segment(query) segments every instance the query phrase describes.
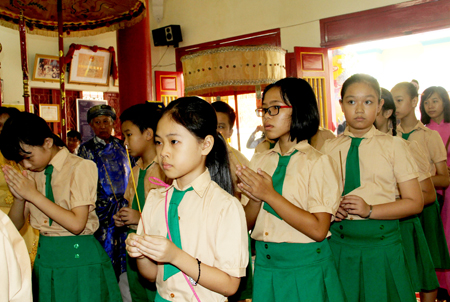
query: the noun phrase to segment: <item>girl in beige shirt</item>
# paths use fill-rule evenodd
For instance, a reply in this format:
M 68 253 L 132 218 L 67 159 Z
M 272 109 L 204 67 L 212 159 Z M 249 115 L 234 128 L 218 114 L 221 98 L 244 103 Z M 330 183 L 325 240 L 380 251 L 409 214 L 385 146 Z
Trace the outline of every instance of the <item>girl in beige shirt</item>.
M 239 186 L 246 196 L 241 200 L 245 207 L 248 228 L 253 231 L 251 237 L 256 240 L 256 254 L 253 298 L 253 302 L 271 301 L 346 301 L 327 238 L 331 235 L 329 227 L 339 206 L 340 187 L 337 166 L 330 157 L 319 152 L 308 143 L 318 130 L 320 120 L 316 98 L 310 85 L 304 79 L 286 78 L 268 86 L 264 92 L 262 106 L 255 111 L 262 118 L 267 138 L 278 141 L 273 148 L 254 155 L 249 166 L 238 166 L 237 174 L 241 181 Z
M 94 211 L 95 207 L 97 180 L 97 170 L 95 164 L 70 153 L 60 138 L 53 133 L 43 119 L 31 113 L 22 112 L 9 119 L 2 130 L 0 148 L 5 158 L 19 162 L 26 170 L 21 173 L 8 166 L 3 166 L 6 180 L 14 199 L 9 215 L 15 226 L 20 229 L 29 215 L 31 225 L 41 232 L 33 272 L 33 295 L 35 301 L 77 302 L 82 301 L 121 301 L 120 292 L 109 257 L 93 235 L 99 225 L 98 218 Z
M 347 122 L 347 126 L 342 136 L 326 141 L 321 151 L 331 156 L 340 165 L 341 177 L 344 183 L 344 191 L 337 217 L 340 221 L 334 222 L 331 228 L 330 244 L 337 263 L 339 275 L 349 302 L 366 301 L 405 301 L 412 302 L 416 300 L 404 256 L 398 219 L 420 213 L 423 207 L 423 200 L 418 178 L 417 166 L 409 153 L 405 142 L 399 138 L 377 131 L 373 125 L 383 104 L 378 81 L 369 75 L 355 74 L 343 84 L 340 103 Z M 402 196 L 396 200 L 397 184 Z
M 143 277 L 156 282 L 157 292 L 156 301 L 225 301 L 226 297 L 235 293 L 239 287 L 240 277 L 244 277 L 249 258 L 248 251 L 248 238 L 244 212 L 240 203 L 233 195 L 233 186 L 229 168 L 228 151 L 224 139 L 217 131 L 217 118 L 213 107 L 205 101 L 196 97 L 178 98 L 169 104 L 158 123 L 155 138 L 158 161 L 167 177 L 173 179 L 172 186 L 150 191 L 138 227 L 137 234 L 130 234 L 126 240 L 129 256 L 137 258 L 138 268 Z

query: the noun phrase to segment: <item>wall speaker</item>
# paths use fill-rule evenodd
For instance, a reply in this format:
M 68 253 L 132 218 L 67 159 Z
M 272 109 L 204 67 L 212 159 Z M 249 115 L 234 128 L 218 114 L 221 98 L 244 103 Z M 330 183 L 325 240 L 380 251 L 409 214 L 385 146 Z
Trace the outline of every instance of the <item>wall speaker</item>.
M 180 25 L 170 25 L 164 27 L 152 30 L 152 34 L 153 38 L 154 46 L 164 46 L 173 45 L 174 47 L 178 47 L 179 42 L 183 42 L 182 38 Z

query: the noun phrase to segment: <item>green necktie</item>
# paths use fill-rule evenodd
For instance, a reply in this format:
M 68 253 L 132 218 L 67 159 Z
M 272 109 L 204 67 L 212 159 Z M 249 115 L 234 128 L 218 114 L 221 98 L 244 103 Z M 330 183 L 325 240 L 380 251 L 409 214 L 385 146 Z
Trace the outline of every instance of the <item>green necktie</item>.
M 296 150 L 287 156 L 281 156 L 279 153 L 279 161 L 276 169 L 272 177 L 273 186 L 276 192 L 282 195 L 283 188 L 287 165 L 288 165 L 291 158 L 294 154 L 298 152 L 298 150 Z M 269 204 L 265 203 L 264 204 L 263 209 L 272 214 L 278 218 L 281 219 L 281 218 L 273 209 Z
M 145 203 L 145 178 L 147 170 L 151 165 L 150 165 L 144 170 L 140 169 L 139 171 L 139 175 L 138 182 L 135 195 L 133 199 L 132 205 L 132 209 L 133 209 L 140 212 L 143 210 Z M 139 199 L 139 203 L 141 207 L 139 210 L 139 206 L 137 200 L 137 196 Z
M 191 187 L 184 191 L 179 191 L 175 187 L 169 204 L 168 217 L 168 223 L 172 241 L 178 248 L 182 249 L 181 242 L 179 223 L 178 207 L 184 196 L 186 192 L 194 190 Z M 170 264 L 164 264 L 164 276 L 163 280 L 165 281 L 172 276 L 180 271 L 178 268 Z M 168 234 L 166 238 L 169 238 Z
M 46 168 L 44 173 L 46 177 L 45 192 L 45 194 L 46 198 L 47 198 L 54 203 L 55 203 L 53 192 L 51 184 L 53 170 L 53 166 L 52 165 L 48 165 Z M 49 220 L 49 226 L 51 226 L 53 221 L 50 217 Z
M 402 138 L 406 140 L 408 140 L 409 136 L 415 131 L 415 129 L 410 132 L 408 133 L 402 133 Z
M 344 191 L 342 195 L 345 195 L 357 188 L 361 186 L 360 179 L 359 153 L 359 146 L 363 138 L 350 137 L 351 139 L 351 145 L 348 152 L 346 162 L 346 169 L 345 180 Z

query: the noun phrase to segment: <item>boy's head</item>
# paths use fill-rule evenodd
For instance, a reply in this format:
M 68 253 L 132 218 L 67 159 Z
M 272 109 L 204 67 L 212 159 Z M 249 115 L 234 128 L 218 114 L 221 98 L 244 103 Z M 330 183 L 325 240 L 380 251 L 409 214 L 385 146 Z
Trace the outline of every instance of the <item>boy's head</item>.
M 0 109 L 0 134 L 6 121 L 11 117 L 15 115 L 20 112 L 17 108 L 11 107 L 7 107 L 1 106 Z
M 122 126 L 122 130 L 125 140 L 125 144 L 133 157 L 142 156 L 142 154 L 148 150 L 147 147 L 151 147 L 154 148 L 154 137 L 157 125 L 163 111 L 164 105 L 160 103 L 151 103 L 147 102 L 147 103 L 135 105 L 127 109 L 121 114 L 120 119 Z
M 67 146 L 68 148 L 71 153 L 74 153 L 80 144 L 81 142 L 81 133 L 75 130 L 70 130 L 67 134 Z
M 216 112 L 218 123 L 217 127 L 217 131 L 220 132 L 225 139 L 229 139 L 232 136 L 234 123 L 235 123 L 236 115 L 232 107 L 231 107 L 226 103 L 221 101 L 217 101 L 212 103 L 212 105 Z

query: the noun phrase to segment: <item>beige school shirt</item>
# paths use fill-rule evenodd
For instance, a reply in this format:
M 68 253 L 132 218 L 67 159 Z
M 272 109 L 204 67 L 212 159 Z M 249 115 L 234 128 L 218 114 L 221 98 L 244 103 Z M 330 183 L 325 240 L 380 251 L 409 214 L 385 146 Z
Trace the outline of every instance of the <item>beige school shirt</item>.
M 0 211 L 0 282 L 0 302 L 32 302 L 31 264 L 26 245 L 23 239 L 12 222 L 6 214 Z
M 379 131 L 373 126 L 367 133 L 363 135 L 363 139 L 359 147 L 359 160 L 360 168 L 361 186 L 352 191 L 347 195 L 355 195 L 361 197 L 367 204 L 372 205 L 384 204 L 396 201 L 396 194 L 397 184 L 419 177 L 417 165 L 409 151 L 406 143 L 403 139 L 386 134 Z M 342 136 L 326 141 L 321 151 L 331 156 L 334 160 L 339 165 L 342 172 L 341 178 L 345 184 L 346 163 L 347 155 L 350 147 L 352 134 L 347 126 Z M 347 219 L 364 219 L 357 215 L 348 215 Z
M 418 121 L 414 128 L 414 132 L 409 135 L 408 141 L 416 141 L 424 150 L 428 160 L 430 164 L 430 170 L 431 176 L 436 175 L 436 169 L 435 164 L 443 161 L 447 162 L 447 153 L 442 139 L 437 131 L 425 127 L 421 121 Z M 404 131 L 400 124 L 397 128 L 397 136 L 401 137 L 401 136 Z
M 98 217 L 95 212 L 95 204 L 97 197 L 97 189 L 98 173 L 96 165 L 93 161 L 87 160 L 70 153 L 67 148 L 61 148 L 59 152 L 53 157 L 49 164 L 53 165 L 52 181 L 51 182 L 55 203 L 65 209 L 70 210 L 76 207 L 89 205 L 89 212 L 86 227 L 80 235 L 91 235 L 98 229 L 99 225 Z M 49 217 L 30 202 L 27 201 L 25 211 L 29 211 L 31 226 L 40 231 L 40 233 L 46 236 L 74 236 L 74 234 L 65 229 L 55 221 L 49 227 Z M 37 190 L 45 196 L 45 184 L 46 180 L 45 171 L 29 173 L 36 181 Z
M 292 156 L 286 169 L 286 173 L 283 187 L 282 196 L 296 206 L 311 213 L 317 213 L 322 212 L 334 215 L 339 207 L 341 188 L 340 188 L 338 168 L 329 155 L 325 155 L 315 149 L 304 140 L 292 147 L 284 156 L 289 155 L 298 149 L 298 152 Z M 308 243 L 315 242 L 315 241 L 297 230 L 282 220 L 263 209 L 264 204 L 262 202 L 251 237 L 256 240 L 268 242 Z M 255 171 L 260 168 L 270 175 L 273 175 L 277 167 L 281 150 L 278 142 L 273 149 L 260 153 L 256 153 L 253 157 L 250 164 L 250 168 Z M 247 196 L 243 196 L 242 199 L 243 206 L 247 204 L 249 200 Z M 327 237 L 331 235 L 329 231 Z
M 156 160 L 156 156 L 155 158 L 146 171 L 144 186 L 145 192 L 146 197 L 151 189 L 156 189 L 163 187 L 150 182 L 149 179 L 151 177 L 155 177 L 169 185 L 172 183 L 172 179 L 167 178 Z M 132 208 L 132 204 L 136 192 L 134 191 L 136 190 L 134 185 L 132 176 L 130 173 L 128 184 L 124 194 L 124 198 L 129 201 L 129 207 Z M 140 169 L 144 170 L 146 167 L 143 166 L 143 162 L 141 157 L 136 163 L 132 170 L 136 187 L 138 186 L 139 175 Z M 155 179 L 151 181 L 156 182 Z
M 209 172 L 207 169 L 189 185 L 180 189 L 175 179 L 171 187 L 164 189 L 150 190 L 142 215 L 144 224 L 140 220 L 137 233 L 143 236 L 145 227 L 145 234 L 167 237 L 167 229 L 165 217 L 165 199 L 167 191 L 167 202 L 170 203 L 174 187 L 180 190 L 185 190 L 192 186 L 193 190 L 186 193 L 178 208 L 181 243 L 183 251 L 207 265 L 217 268 L 233 277 L 244 277 L 249 258 L 247 227 L 243 208 L 237 199 L 222 189 L 218 184 L 211 180 Z M 163 282 L 164 265 L 159 264 L 156 280 L 157 291 L 163 299 L 170 301 L 196 301 L 195 298 L 181 271 Z M 205 288 L 199 284 L 194 287 L 201 301 L 225 301 L 226 298 L 222 295 Z
M 231 176 L 232 178 L 235 191 L 240 192 L 242 191 L 237 187 L 238 179 L 237 175 L 236 174 L 236 165 L 244 165 L 248 167 L 250 163 L 250 161 L 239 151 L 232 147 L 228 145 L 228 149 L 229 153 L 228 152 L 230 163 L 230 168 Z
M 329 130 L 322 127 L 319 127 L 317 132 L 311 139 L 311 144 L 315 149 L 320 150 L 326 140 L 335 138 L 335 136 L 332 131 Z M 270 149 L 270 144 L 267 140 L 262 142 L 255 148 L 255 153 L 262 152 Z
M 333 132 L 329 130 L 322 127 L 319 127 L 318 131 L 317 132 L 311 139 L 311 145 L 318 150 L 320 150 L 325 142 L 326 140 L 335 138 L 336 137 Z

